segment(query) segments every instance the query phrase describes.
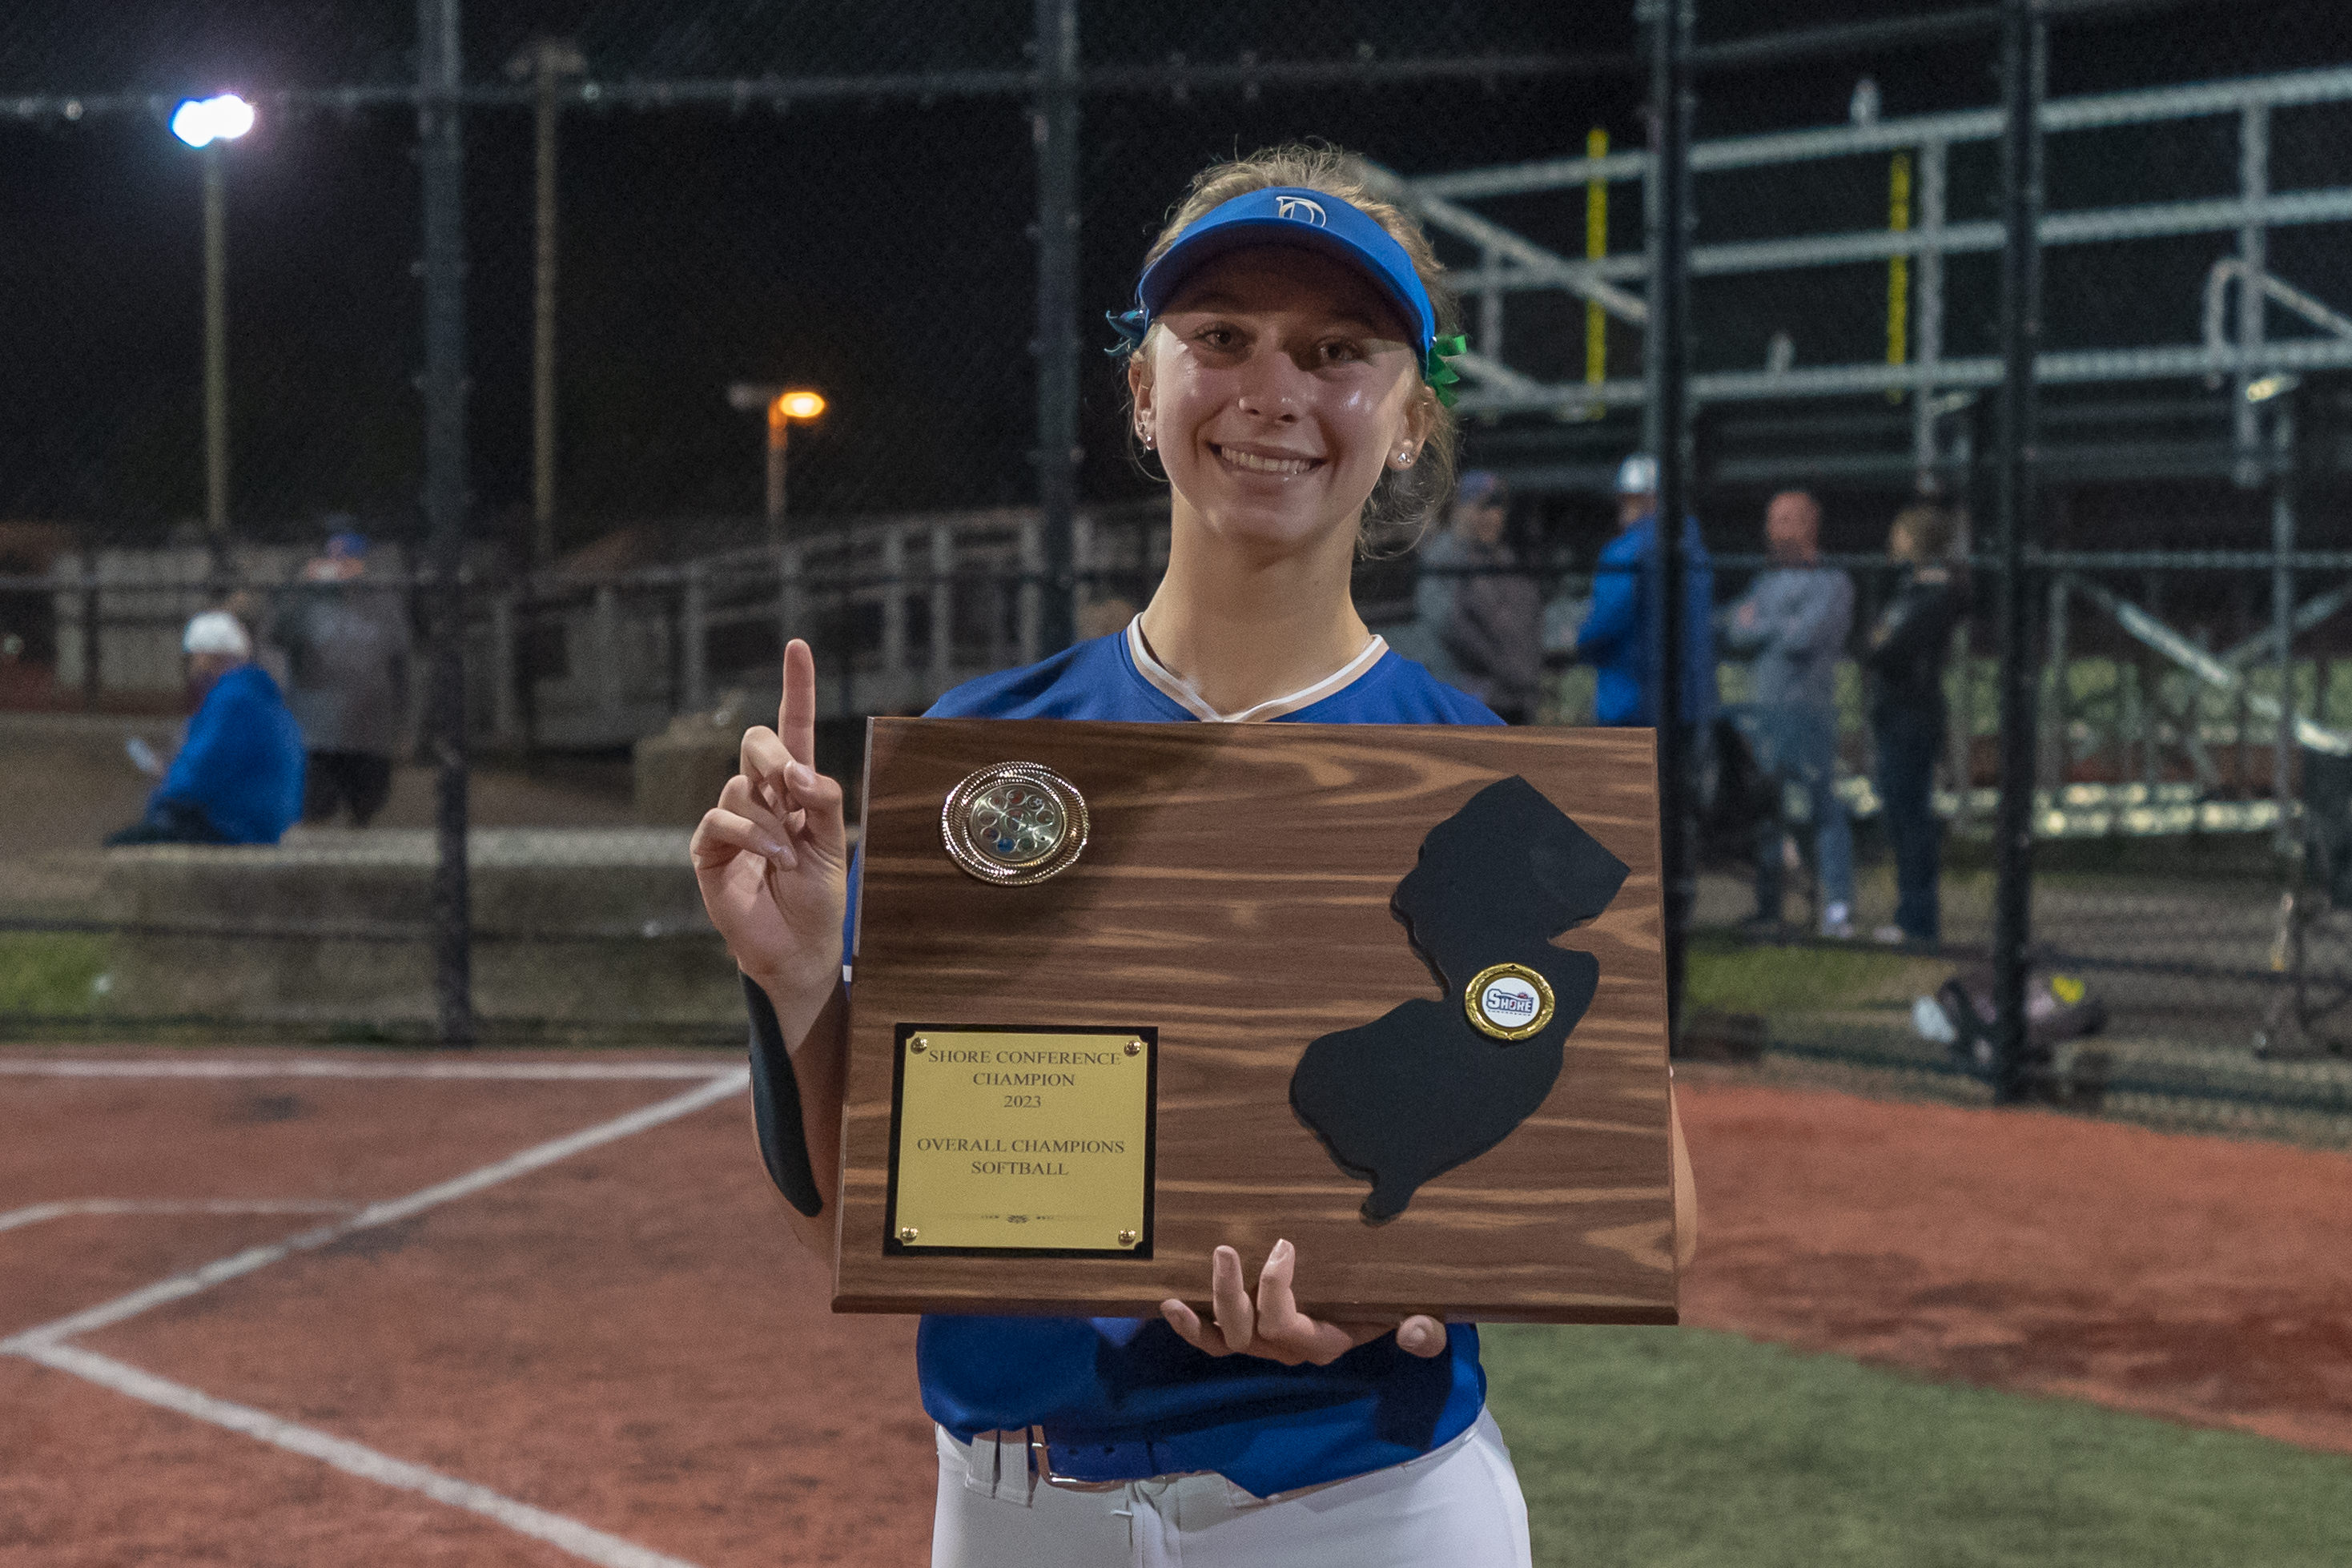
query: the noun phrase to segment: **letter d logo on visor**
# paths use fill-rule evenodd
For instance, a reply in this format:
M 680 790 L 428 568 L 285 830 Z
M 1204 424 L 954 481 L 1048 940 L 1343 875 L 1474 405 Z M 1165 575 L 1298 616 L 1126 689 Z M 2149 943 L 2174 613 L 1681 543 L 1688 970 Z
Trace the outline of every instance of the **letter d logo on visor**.
M 1320 204 L 1307 198 L 1285 196 L 1276 199 L 1276 214 L 1277 217 L 1307 223 L 1318 227 L 1328 226 L 1328 216 Z

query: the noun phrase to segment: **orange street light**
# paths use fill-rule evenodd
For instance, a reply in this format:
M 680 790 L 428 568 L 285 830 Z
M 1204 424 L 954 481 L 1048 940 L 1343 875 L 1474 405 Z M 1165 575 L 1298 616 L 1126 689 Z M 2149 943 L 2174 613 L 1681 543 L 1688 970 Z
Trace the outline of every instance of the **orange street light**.
M 781 547 L 785 512 L 785 486 L 790 424 L 793 421 L 812 421 L 822 416 L 827 405 L 824 396 L 813 390 L 738 383 L 729 388 L 730 405 L 743 410 L 765 407 L 767 422 L 765 514 L 771 547 Z

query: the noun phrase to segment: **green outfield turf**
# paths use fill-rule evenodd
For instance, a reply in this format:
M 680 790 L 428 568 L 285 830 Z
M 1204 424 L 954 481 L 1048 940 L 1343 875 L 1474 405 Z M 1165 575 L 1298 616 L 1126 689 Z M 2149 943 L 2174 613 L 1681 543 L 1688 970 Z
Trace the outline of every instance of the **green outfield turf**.
M 1492 1407 L 1512 1448 L 1532 1515 L 1535 1559 L 1540 1568 L 1979 1568 L 1991 1564 L 2064 1568 L 2342 1568 L 2352 1563 L 2352 1460 L 2231 1433 L 2191 1429 L 2080 1404 L 1938 1384 L 1700 1330 L 1494 1328 L 1485 1332 Z

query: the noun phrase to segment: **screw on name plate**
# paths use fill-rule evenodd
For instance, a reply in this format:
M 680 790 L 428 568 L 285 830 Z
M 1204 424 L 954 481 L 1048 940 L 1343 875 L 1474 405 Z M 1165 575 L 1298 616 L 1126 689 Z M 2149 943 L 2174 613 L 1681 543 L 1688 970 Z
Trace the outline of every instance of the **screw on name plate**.
M 1118 1244 L 1124 1247 L 1135 1245 L 1139 1239 L 1137 1232 L 1132 1230 L 1121 1230 L 1118 1234 Z
M 1139 1039 L 1129 1039 L 1125 1047 L 1125 1052 L 1127 1056 L 1132 1057 L 1139 1054 L 1142 1048 L 1142 1042 Z
M 913 1244 L 918 1239 L 919 1232 L 917 1227 L 909 1226 L 900 1227 L 898 1233 L 898 1237 L 901 1244 Z
M 910 1052 L 917 1054 L 923 1054 L 928 1049 L 928 1041 L 926 1037 L 917 1036 L 910 1040 L 908 1047 Z

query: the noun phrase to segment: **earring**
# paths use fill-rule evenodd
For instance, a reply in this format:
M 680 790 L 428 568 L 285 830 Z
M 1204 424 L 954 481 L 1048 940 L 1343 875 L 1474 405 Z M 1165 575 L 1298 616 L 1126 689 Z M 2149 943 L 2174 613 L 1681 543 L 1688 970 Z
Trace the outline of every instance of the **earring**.
M 1415 460 L 1417 454 L 1414 448 L 1409 447 L 1400 449 L 1397 461 L 1400 468 L 1410 468 Z
M 1156 438 L 1149 428 L 1139 423 L 1136 428 L 1136 433 L 1143 447 L 1148 451 L 1156 448 Z

